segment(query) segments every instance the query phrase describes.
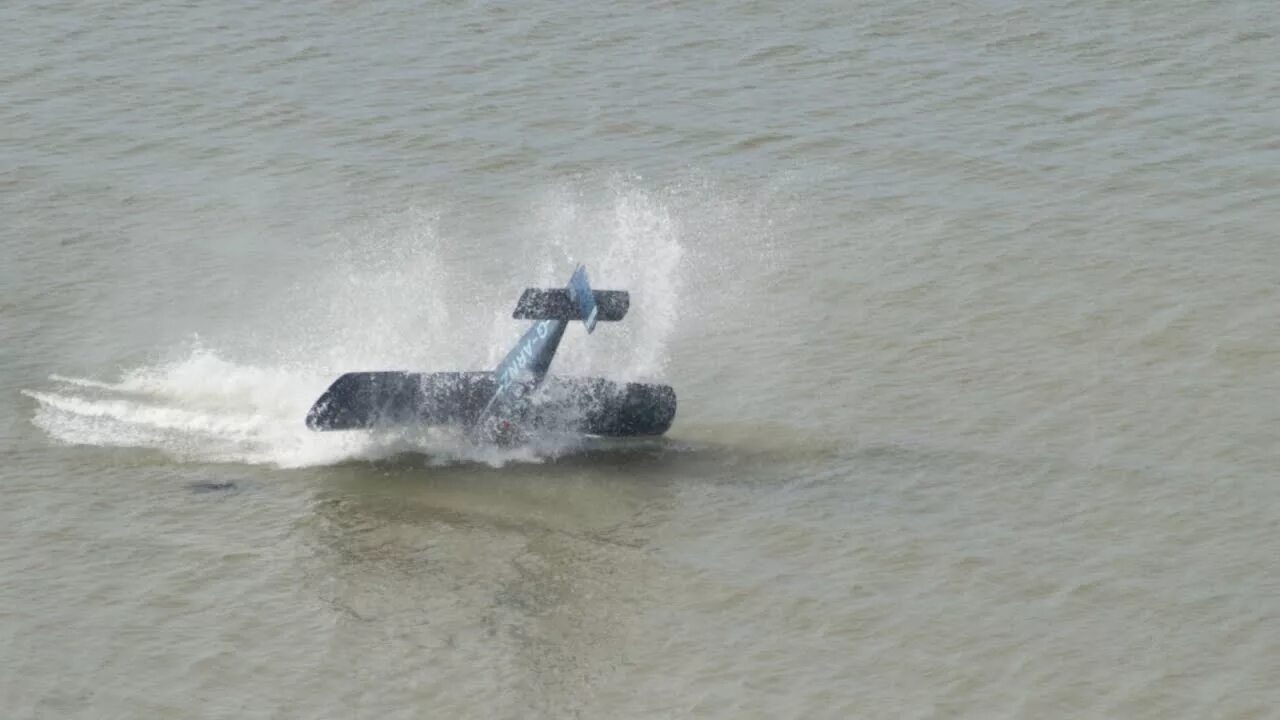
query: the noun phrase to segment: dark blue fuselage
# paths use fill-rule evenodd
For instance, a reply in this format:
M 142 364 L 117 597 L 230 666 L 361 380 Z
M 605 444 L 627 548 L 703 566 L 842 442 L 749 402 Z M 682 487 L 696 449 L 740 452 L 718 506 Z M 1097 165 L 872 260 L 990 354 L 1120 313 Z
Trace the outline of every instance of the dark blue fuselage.
M 483 426 L 485 420 L 510 414 L 512 406 L 538 387 L 545 377 L 568 323 L 563 320 L 540 320 L 530 327 L 495 369 L 494 377 L 497 382 L 497 390 L 482 412 L 479 425 Z

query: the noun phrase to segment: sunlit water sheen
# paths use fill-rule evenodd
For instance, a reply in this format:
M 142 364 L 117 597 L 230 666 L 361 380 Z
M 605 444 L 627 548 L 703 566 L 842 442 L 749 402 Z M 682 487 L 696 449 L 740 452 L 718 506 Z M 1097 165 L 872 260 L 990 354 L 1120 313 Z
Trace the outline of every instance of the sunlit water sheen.
M 463 717 L 1270 718 L 1280 712 L 1280 141 L 1280 16 L 1264 2 L 885 3 L 417 3 L 9 3 L 0 8 L 0 578 L 0 715 L 7 718 L 376 718 Z M 562 282 L 581 261 L 599 287 L 631 290 L 632 314 L 590 336 L 571 327 L 554 370 L 672 383 L 681 401 L 668 439 L 485 450 L 432 431 L 312 434 L 301 424 L 309 403 L 345 370 L 491 368 L 523 329 L 508 316 L 521 288 Z

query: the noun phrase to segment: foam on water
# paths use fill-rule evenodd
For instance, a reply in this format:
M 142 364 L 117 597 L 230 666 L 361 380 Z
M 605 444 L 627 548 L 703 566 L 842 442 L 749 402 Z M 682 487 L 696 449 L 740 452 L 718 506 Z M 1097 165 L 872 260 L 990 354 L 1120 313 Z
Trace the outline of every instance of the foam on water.
M 316 276 L 294 283 L 274 310 L 255 308 L 244 330 L 224 348 L 198 337 L 167 353 L 168 359 L 121 372 L 116 381 L 51 374 L 52 387 L 24 392 L 37 403 L 33 422 L 55 439 L 71 444 L 150 448 L 187 461 L 248 463 L 298 467 L 383 458 L 406 452 L 426 453 L 436 462 L 475 461 L 493 464 L 537 460 L 575 450 L 576 439 L 537 438 L 524 448 L 475 447 L 448 431 L 418 428 L 370 432 L 314 433 L 302 422 L 310 405 L 340 372 L 378 369 L 445 370 L 491 368 L 523 330 L 510 319 L 511 289 L 527 285 L 560 286 L 578 261 L 587 264 L 595 287 L 629 290 L 632 310 L 624 322 L 604 325 L 589 339 L 572 327 L 555 361 L 553 372 L 637 380 L 662 380 L 668 364 L 670 340 L 677 329 L 685 290 L 685 216 L 699 219 L 697 204 L 681 209 L 666 195 L 639 189 L 634 181 L 614 178 L 604 194 L 565 185 L 536 199 L 522 235 L 525 246 L 503 279 L 485 279 L 449 260 L 436 216 L 411 211 L 375 222 L 343 237 L 338 256 Z M 532 278 L 524 258 L 534 259 Z
M 311 371 L 231 362 L 195 341 L 180 359 L 128 371 L 116 382 L 53 375 L 54 388 L 23 393 L 38 402 L 34 422 L 53 437 L 66 443 L 114 447 L 139 447 L 160 450 L 178 459 L 194 461 L 268 463 L 288 467 L 324 464 L 355 458 L 375 458 L 395 450 L 385 442 L 378 442 L 370 435 L 350 433 L 323 435 L 308 432 L 300 421 L 314 396 L 325 387 L 326 377 Z

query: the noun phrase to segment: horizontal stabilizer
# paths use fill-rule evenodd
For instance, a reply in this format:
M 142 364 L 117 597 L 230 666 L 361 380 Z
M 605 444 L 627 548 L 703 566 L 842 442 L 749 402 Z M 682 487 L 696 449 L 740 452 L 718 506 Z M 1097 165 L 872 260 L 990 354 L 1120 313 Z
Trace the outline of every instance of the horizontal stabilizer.
M 522 294 L 513 313 L 513 319 L 544 320 L 580 320 L 580 310 L 567 288 L 548 289 L 528 288 Z M 629 293 L 625 291 L 597 290 L 592 292 L 597 312 L 596 321 L 621 321 L 629 309 Z

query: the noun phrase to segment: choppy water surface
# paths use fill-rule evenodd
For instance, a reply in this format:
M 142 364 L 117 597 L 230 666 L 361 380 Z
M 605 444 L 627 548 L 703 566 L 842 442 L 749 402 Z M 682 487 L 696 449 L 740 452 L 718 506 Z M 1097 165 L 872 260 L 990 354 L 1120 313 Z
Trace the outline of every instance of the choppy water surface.
M 7 3 L 0 11 L 0 482 L 0 706 L 8 718 L 135 717 L 967 717 L 1265 718 L 1277 714 L 1280 671 L 1280 293 L 1280 21 L 1264 2 L 883 3 L 361 3 Z M 670 382 L 681 395 L 676 426 L 663 442 L 477 450 L 425 432 L 314 435 L 301 425 L 307 406 L 338 372 L 490 368 L 522 328 L 507 316 L 522 287 L 562 281 L 582 261 L 598 286 L 631 290 L 632 315 L 588 337 L 571 327 L 555 370 Z

